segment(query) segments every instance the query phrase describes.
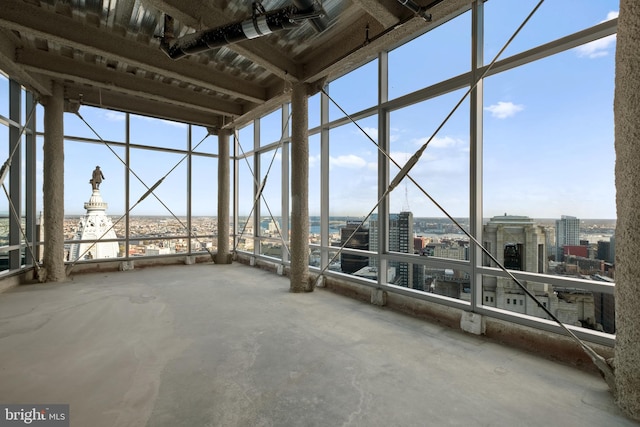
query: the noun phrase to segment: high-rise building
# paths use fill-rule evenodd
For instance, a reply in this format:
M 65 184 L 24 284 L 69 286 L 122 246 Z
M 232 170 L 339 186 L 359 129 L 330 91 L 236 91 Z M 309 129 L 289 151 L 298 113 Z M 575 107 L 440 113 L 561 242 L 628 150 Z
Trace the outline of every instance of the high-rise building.
M 562 261 L 563 257 L 563 248 L 565 245 L 576 246 L 580 245 L 580 220 L 573 216 L 562 215 L 560 220 L 556 220 L 556 261 Z
M 398 214 L 389 214 L 388 238 L 389 246 L 388 250 L 392 252 L 409 253 L 413 254 L 413 216 L 412 212 L 402 212 Z M 413 287 L 414 277 L 412 264 L 396 261 L 389 261 L 389 267 L 395 267 L 397 273 L 394 284 L 407 287 Z M 377 251 L 379 246 L 378 234 L 378 216 L 375 214 L 371 216 L 369 223 L 370 236 L 369 243 L 370 250 Z
M 341 241 L 341 246 L 352 249 L 369 250 L 369 229 L 364 226 L 361 221 L 347 221 L 346 226 L 340 229 Z M 369 257 L 341 252 L 341 268 L 342 272 L 351 274 L 369 265 Z
M 81 218 L 76 230 L 74 240 L 82 241 L 86 242 L 72 244 L 69 253 L 68 260 L 74 262 L 78 260 L 111 258 L 115 258 L 119 256 L 119 247 L 118 242 L 113 241 L 109 242 L 99 241 L 102 240 L 108 240 L 117 238 L 111 219 L 106 215 L 107 203 L 104 202 L 100 194 L 99 185 L 92 182 L 92 194 L 89 201 L 84 203 L 86 214 Z
M 484 245 L 499 262 L 509 269 L 540 273 L 547 273 L 547 268 L 545 242 L 547 241 L 545 228 L 535 223 L 534 219 L 524 216 L 505 216 L 492 217 L 483 229 Z M 519 281 L 549 310 L 564 323 L 592 328 L 597 327 L 593 294 L 580 289 L 568 288 L 557 288 L 547 283 L 530 280 Z M 546 313 L 533 301 L 525 293 L 511 278 L 486 275 L 483 279 L 483 304 L 533 316 L 547 318 Z M 576 218 L 571 218 L 561 226 L 571 225 Z M 575 237 L 578 244 L 578 232 Z M 494 263 L 486 262 L 486 266 Z
M 533 219 L 525 216 L 504 215 L 491 218 L 483 229 L 483 239 L 485 248 L 507 269 L 542 273 L 546 273 L 546 255 L 545 244 L 547 239 L 544 227 L 537 225 Z M 483 295 L 485 304 L 513 311 L 544 317 L 544 313 L 529 299 L 525 298 L 524 292 L 510 278 L 486 276 L 483 279 Z M 529 282 L 525 284 L 545 306 L 549 306 L 549 298 L 552 293 L 550 287 L 541 283 Z M 495 266 L 486 256 L 485 265 Z
M 613 264 L 615 261 L 615 255 L 612 249 L 614 245 L 613 246 L 612 240 L 613 242 L 613 236 L 610 241 L 597 241 L 597 258 Z
M 495 258 L 509 269 L 527 271 L 539 273 L 546 273 L 547 269 L 545 245 L 547 240 L 544 227 L 537 225 L 533 219 L 525 216 L 504 215 L 491 218 L 484 227 L 483 235 L 484 245 Z M 486 266 L 491 264 L 485 261 Z

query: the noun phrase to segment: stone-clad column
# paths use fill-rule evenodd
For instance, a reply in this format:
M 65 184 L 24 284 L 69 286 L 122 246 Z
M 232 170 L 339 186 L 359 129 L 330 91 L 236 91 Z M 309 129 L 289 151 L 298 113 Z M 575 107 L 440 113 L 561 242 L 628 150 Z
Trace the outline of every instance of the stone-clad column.
M 230 131 L 226 129 L 221 129 L 218 133 L 218 213 L 217 217 L 218 225 L 218 235 L 217 254 L 215 260 L 216 264 L 230 264 L 232 259 L 229 249 L 229 239 L 230 195 L 230 182 L 229 151 Z
M 292 91 L 292 107 L 291 172 L 291 197 L 292 201 L 291 214 L 291 238 L 290 249 L 291 253 L 290 282 L 290 292 L 309 292 L 313 290 L 313 285 L 309 283 L 308 269 L 309 255 L 308 173 L 309 163 L 308 126 L 308 90 L 306 84 L 295 84 Z
M 44 277 L 39 278 L 44 281 L 57 282 L 65 280 L 66 276 L 64 261 L 64 128 L 63 124 L 64 102 L 63 85 L 53 81 L 52 95 L 44 100 L 44 149 L 43 188 L 44 243 Z
M 615 378 L 617 393 L 616 399 L 618 404 L 630 417 L 640 420 L 640 264 L 637 260 L 640 256 L 640 81 L 640 3 L 636 0 L 621 0 L 617 39 L 614 112 L 615 120 L 615 139 L 616 161 L 615 171 L 617 208 L 616 249 L 616 282 L 615 297 L 616 315 Z

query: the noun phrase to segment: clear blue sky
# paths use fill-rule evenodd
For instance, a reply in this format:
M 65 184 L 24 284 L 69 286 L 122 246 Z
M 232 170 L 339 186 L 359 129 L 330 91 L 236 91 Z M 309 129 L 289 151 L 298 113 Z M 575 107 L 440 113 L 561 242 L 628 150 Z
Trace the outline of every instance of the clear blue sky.
M 539 218 L 572 215 L 581 218 L 615 218 L 613 107 L 615 36 L 486 79 L 484 91 L 484 217 L 507 213 Z M 390 53 L 390 95 L 391 99 L 468 71 L 470 61 L 470 14 L 466 14 Z M 428 147 L 410 175 L 454 216 L 467 217 L 469 212 L 469 104 L 466 100 Z M 330 210 L 332 215 L 364 216 L 377 202 L 377 148 L 352 124 L 330 131 Z M 95 166 L 99 164 L 107 177 L 100 189 L 112 215 L 124 213 L 124 166 L 105 146 L 67 143 L 65 158 L 65 208 L 68 213 L 81 213 L 92 191 L 88 181 Z M 507 57 L 617 16 L 618 1 L 547 0 L 501 58 Z M 402 165 L 426 141 L 465 92 L 458 91 L 391 113 L 391 157 Z M 486 3 L 485 64 L 490 61 L 538 1 L 491 0 Z M 370 63 L 331 84 L 330 93 L 349 114 L 376 103 L 376 63 Z M 132 121 L 132 143 L 184 148 L 188 127 L 178 123 L 134 117 Z M 194 215 L 216 215 L 217 163 L 208 158 L 194 161 Z M 178 154 L 132 151 L 132 168 L 150 187 L 182 158 Z M 408 207 L 417 216 L 443 216 L 412 184 L 403 182 L 391 195 L 391 211 L 396 212 Z M 81 113 L 105 140 L 124 140 L 124 114 L 82 107 Z M 158 196 L 179 215 L 185 214 L 186 194 L 185 161 L 157 189 Z M 318 215 L 320 200 L 319 137 L 310 137 L 310 214 Z M 280 215 L 280 157 L 279 152 L 264 193 L 274 214 Z M 241 215 L 248 214 L 251 204 L 251 178 L 244 160 L 241 164 Z M 280 113 L 263 121 L 263 138 L 270 142 L 280 138 Z M 89 137 L 95 137 L 79 119 L 66 114 L 65 133 Z M 151 197 L 135 209 L 132 214 L 169 214 Z M 319 125 L 319 95 L 309 99 L 311 127 Z M 377 117 L 358 123 L 377 141 Z M 217 153 L 217 137 L 209 136 L 202 144 L 202 152 Z M 132 205 L 145 190 L 134 177 L 131 189 Z M 251 149 L 250 128 L 240 133 L 244 150 Z M 263 176 L 273 153 L 263 155 Z M 207 134 L 197 127 L 194 145 Z M 330 111 L 331 120 L 341 115 L 332 104 Z M 124 158 L 124 149 L 115 150 Z M 392 167 L 392 179 L 398 168 Z

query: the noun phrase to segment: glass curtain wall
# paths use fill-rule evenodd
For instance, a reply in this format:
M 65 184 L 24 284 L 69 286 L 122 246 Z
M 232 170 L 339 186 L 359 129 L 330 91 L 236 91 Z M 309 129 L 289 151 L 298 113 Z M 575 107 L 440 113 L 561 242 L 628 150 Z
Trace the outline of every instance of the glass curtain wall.
M 615 330 L 613 291 L 614 281 L 615 213 L 613 96 L 614 92 L 615 32 L 618 4 L 613 0 L 590 5 L 573 20 L 562 19 L 574 5 L 567 2 L 552 2 L 542 6 L 484 79 L 482 177 L 483 207 L 482 241 L 498 262 L 502 263 L 550 311 L 564 323 L 597 333 L 614 334 Z M 548 314 L 509 277 L 502 274 L 489 274 L 489 268 L 482 268 L 481 289 L 476 290 L 483 307 L 520 314 L 525 318 L 549 318 Z M 490 62 L 508 37 L 536 2 L 513 2 L 499 0 L 485 3 L 484 62 Z M 595 29 L 609 28 L 610 36 L 594 37 Z M 496 269 L 496 263 L 485 255 L 482 265 Z
M 610 343 L 615 331 L 614 304 L 615 205 L 613 123 L 613 93 L 617 0 L 584 3 L 578 16 L 570 2 L 546 2 L 500 55 L 496 56 L 537 2 L 494 0 L 474 3 L 474 8 L 426 33 L 407 40 L 372 61 L 330 82 L 321 93 L 309 98 L 309 188 L 311 269 L 397 292 L 545 328 L 537 319 L 549 317 L 543 307 L 581 332 Z M 72 245 L 82 243 L 78 227 L 87 227 L 85 203 L 98 203 L 112 223 L 119 256 L 147 256 L 215 250 L 217 139 L 198 126 L 85 107 L 79 111 L 95 132 L 77 116 L 65 113 L 65 206 L 69 261 L 74 261 Z M 234 249 L 286 264 L 290 207 L 289 104 L 235 131 L 233 143 Z M 0 144 L 8 154 L 14 132 L 25 119 L 26 101 L 15 101 L 10 81 L 0 75 Z M 27 263 L 17 223 L 11 224 L 7 197 L 0 208 L 2 251 L 8 269 Z M 13 165 L 17 171 L 6 178 L 6 186 L 22 176 L 31 183 L 13 193 L 22 213 L 35 193 L 35 212 L 41 211 L 41 173 Z M 42 164 L 40 136 L 17 152 Z M 97 201 L 90 179 L 95 166 L 101 166 L 104 176 Z M 409 161 L 415 162 L 406 175 L 399 170 Z M 38 108 L 37 129 L 42 129 L 42 108 Z M 523 287 L 536 296 L 542 308 L 524 292 Z M 153 195 L 144 197 L 148 189 L 158 183 Z M 10 108 L 19 104 L 20 117 Z
M 495 57 L 537 2 L 491 0 L 387 52 L 389 68 L 379 73 L 379 61 L 373 61 L 330 82 L 321 94 L 309 98 L 310 184 L 309 188 L 311 268 L 421 298 L 538 326 L 536 319 L 549 317 L 520 287 L 525 287 L 560 320 L 609 343 L 615 329 L 613 313 L 615 206 L 613 124 L 613 89 L 617 1 L 589 4 L 578 20 L 563 20 L 571 6 L 566 2 L 545 3 L 499 57 Z M 254 143 L 252 158 L 262 178 L 272 158 L 274 137 Z M 416 153 L 418 158 L 406 177 L 398 172 Z M 264 202 L 257 210 L 266 218 Z M 495 261 L 517 278 L 516 283 Z M 281 170 L 275 169 L 274 181 L 280 179 Z M 288 221 L 288 213 L 283 211 L 281 221 Z M 264 231 L 251 236 L 264 239 Z M 601 37 L 603 27 L 610 35 Z
M 65 260 L 71 264 L 87 261 L 214 252 L 217 248 L 217 161 L 218 139 L 204 127 L 85 106 L 81 106 L 78 114 L 64 113 L 65 140 L 65 201 Z M 38 107 L 38 129 L 42 129 L 43 108 Z M 96 186 L 93 181 L 97 169 L 102 181 Z M 40 149 L 37 161 L 42 164 L 42 153 Z M 38 199 L 40 212 L 42 194 Z M 41 136 L 37 145 L 42 146 Z
M 0 145 L 3 155 L 2 160 L 3 168 L 2 195 L 0 205 L 0 274 L 6 274 L 34 264 L 38 249 L 34 244 L 36 234 L 35 201 L 36 181 L 35 183 L 36 165 L 35 110 L 36 106 L 33 96 L 22 89 L 20 85 L 0 73 Z

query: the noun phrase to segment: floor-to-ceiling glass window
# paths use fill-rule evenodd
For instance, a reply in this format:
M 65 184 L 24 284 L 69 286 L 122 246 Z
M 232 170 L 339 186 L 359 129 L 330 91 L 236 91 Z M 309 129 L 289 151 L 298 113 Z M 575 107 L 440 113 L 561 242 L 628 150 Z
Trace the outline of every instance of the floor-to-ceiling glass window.
M 0 151 L 3 157 L 8 156 L 10 152 L 9 145 L 9 131 L 10 127 L 9 112 L 10 103 L 9 100 L 9 79 L 0 74 L 0 141 Z M 9 267 L 8 259 L 9 255 L 8 251 L 9 241 L 9 218 L 10 210 L 9 201 L 6 196 L 0 195 L 0 247 L 4 247 L 0 252 L 0 258 L 3 262 L 0 265 L 0 271 L 6 271 Z
M 35 104 L 32 97 L 19 84 L 0 73 L 0 144 L 2 168 L 2 188 L 0 200 L 0 273 L 10 273 L 32 264 L 33 258 L 37 258 L 36 247 L 30 244 L 35 240 L 35 218 L 32 211 L 35 207 L 31 204 L 33 188 L 26 188 L 34 183 L 35 151 L 36 143 L 32 129 L 35 115 Z M 31 210 L 27 216 L 27 209 Z
M 84 261 L 126 257 L 161 256 L 215 251 L 215 241 L 217 209 L 217 137 L 210 135 L 206 128 L 187 124 L 85 106 L 81 106 L 78 114 L 68 113 L 64 114 L 65 136 L 65 260 L 73 264 Z
M 451 109 L 458 104 L 468 90 L 464 88 L 392 111 L 390 115 L 390 175 L 395 181 L 401 169 L 416 156 L 420 156 L 407 175 L 389 195 L 390 216 L 389 227 L 389 251 L 410 254 L 406 259 L 417 258 L 413 264 L 394 260 L 389 263 L 399 269 L 394 278 L 388 277 L 389 283 L 455 298 L 469 299 L 470 281 L 468 271 L 435 264 L 437 259 L 452 259 L 468 263 L 470 240 L 462 231 L 468 230 L 469 202 L 469 102 L 466 98 L 444 124 Z
M 218 152 L 218 137 L 209 133 L 207 129 L 201 126 L 191 126 L 191 148 L 192 152 L 191 161 L 191 191 L 190 195 L 191 211 L 191 229 L 192 233 L 191 244 L 191 250 L 197 252 L 204 250 L 213 252 L 217 251 L 217 238 L 218 178 L 218 160 L 216 156 Z M 234 152 L 231 147 L 232 142 L 230 137 L 230 153 Z
M 590 37 L 588 28 L 605 23 L 617 16 L 617 2 L 590 4 L 574 19 L 563 19 L 575 5 L 568 2 L 553 2 L 542 6 L 495 65 L 501 71 L 486 78 L 484 84 L 483 217 L 483 243 L 498 262 L 517 274 L 520 282 L 549 310 L 564 323 L 609 333 L 615 332 L 613 295 L 615 208 L 613 110 L 615 35 L 597 38 Z M 520 285 L 508 276 L 485 274 L 482 283 L 482 303 L 486 306 L 537 317 L 549 318 L 549 314 L 527 296 Z M 535 3 L 498 1 L 486 3 L 485 60 L 489 62 L 509 36 L 508 27 L 515 28 Z M 553 41 L 555 52 L 539 46 Z M 483 264 L 492 267 L 497 265 L 485 255 Z M 517 66 L 511 65 L 514 54 L 518 54 Z
M 254 127 L 252 123 L 240 129 L 235 134 L 235 142 L 237 149 L 237 154 L 238 182 L 236 190 L 237 204 L 237 212 L 238 224 L 236 225 L 237 241 L 236 245 L 237 249 L 253 253 L 255 248 L 254 229 L 256 213 L 255 195 L 259 187 L 259 182 L 255 176 L 254 157 L 253 151 L 254 143 Z

